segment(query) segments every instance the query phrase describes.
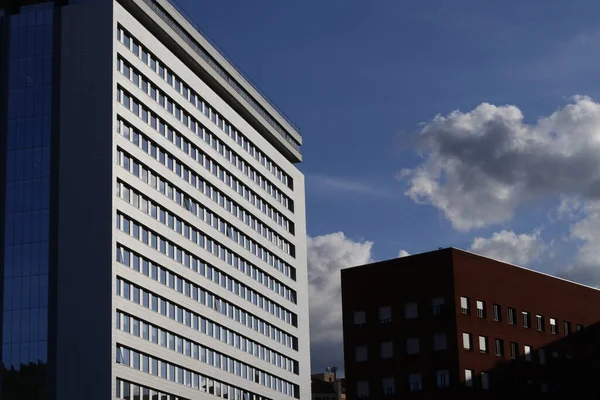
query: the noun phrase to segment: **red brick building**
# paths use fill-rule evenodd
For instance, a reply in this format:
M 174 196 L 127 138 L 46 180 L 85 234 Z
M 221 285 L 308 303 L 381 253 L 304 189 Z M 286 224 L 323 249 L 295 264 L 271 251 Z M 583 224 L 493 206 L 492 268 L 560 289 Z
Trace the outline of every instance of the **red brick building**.
M 348 400 L 364 397 L 373 398 L 444 398 L 453 393 L 476 398 L 504 398 L 527 392 L 532 394 L 573 392 L 582 389 L 583 376 L 599 376 L 598 353 L 600 310 L 600 291 L 592 288 L 453 248 L 425 253 L 342 270 L 342 286 L 345 374 Z

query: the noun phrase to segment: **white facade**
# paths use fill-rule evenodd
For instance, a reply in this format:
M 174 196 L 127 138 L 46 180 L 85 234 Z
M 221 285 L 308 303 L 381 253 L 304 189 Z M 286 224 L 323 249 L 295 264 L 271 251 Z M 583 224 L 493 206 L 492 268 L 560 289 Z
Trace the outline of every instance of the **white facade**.
M 110 12 L 106 3 L 64 6 L 62 13 L 61 170 L 61 214 L 66 216 L 58 231 L 71 232 L 83 223 L 76 218 L 84 214 L 96 232 L 96 244 L 76 235 L 59 239 L 58 325 L 77 320 L 72 332 L 58 330 L 58 397 L 85 392 L 73 384 L 73 371 L 95 359 L 98 380 L 110 370 L 112 398 L 134 398 L 164 394 L 173 399 L 265 399 L 310 398 L 310 360 L 304 178 L 293 163 L 299 161 L 300 136 L 218 55 L 213 56 L 270 115 L 268 120 L 233 92 L 227 102 L 221 94 L 232 91 L 221 77 L 201 77 L 195 67 L 207 68 L 192 48 L 147 6 L 161 6 L 199 43 L 203 40 L 166 1 L 143 0 L 111 1 Z M 111 357 L 109 369 L 103 354 L 105 307 L 111 307 Z M 90 57 L 107 54 L 106 25 L 108 14 L 112 19 L 112 71 L 104 71 L 106 60 L 93 61 Z M 97 347 L 76 335 L 97 311 Z M 90 202 L 77 202 L 72 194 L 85 173 L 98 184 L 81 183 Z M 104 267 L 109 251 L 111 256 L 110 305 L 103 300 L 108 280 Z M 83 104 L 77 97 L 104 104 L 111 82 L 111 109 Z M 73 297 L 83 298 L 87 289 L 93 298 L 87 310 L 73 302 Z M 75 149 L 85 143 L 92 147 L 87 159 Z M 105 195 L 108 187 L 112 188 L 110 220 Z M 86 272 L 74 264 L 88 255 Z M 86 73 L 92 68 L 103 71 L 94 80 Z M 151 27 L 140 21 L 143 14 L 152 18 Z M 111 224 L 109 248 L 105 227 L 98 224 Z M 107 118 L 112 118 L 112 132 L 106 132 Z M 278 143 L 282 128 L 290 133 Z M 61 313 L 62 308 L 71 307 L 71 316 Z M 82 278 L 90 281 L 87 288 L 81 286 Z

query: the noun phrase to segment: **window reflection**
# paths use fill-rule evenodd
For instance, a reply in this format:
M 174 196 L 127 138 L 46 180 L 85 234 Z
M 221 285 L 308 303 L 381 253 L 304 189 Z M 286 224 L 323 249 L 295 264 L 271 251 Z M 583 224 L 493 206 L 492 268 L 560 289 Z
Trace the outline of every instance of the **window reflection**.
M 23 8 L 19 13 L 4 18 L 9 25 L 7 126 L 6 137 L 6 201 L 2 219 L 5 236 L 4 249 L 4 274 L 2 283 L 4 288 L 2 344 L 2 363 L 3 369 L 2 398 L 25 398 L 32 399 L 45 398 L 48 325 L 48 257 L 50 185 L 50 137 L 51 131 L 53 7 L 52 2 Z

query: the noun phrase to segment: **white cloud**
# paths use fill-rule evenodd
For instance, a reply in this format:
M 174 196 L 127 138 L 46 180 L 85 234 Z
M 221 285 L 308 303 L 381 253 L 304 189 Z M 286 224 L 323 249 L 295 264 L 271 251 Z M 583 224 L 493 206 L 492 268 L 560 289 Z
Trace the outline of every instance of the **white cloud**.
M 373 243 L 368 241 L 354 241 L 348 238 L 341 232 L 337 232 L 312 238 L 308 236 L 308 269 L 310 304 L 310 315 L 311 347 L 313 370 L 318 371 L 334 364 L 343 370 L 341 294 L 341 282 L 340 269 L 356 266 L 372 262 L 372 249 Z
M 403 249 L 401 250 L 400 250 L 398 254 L 398 258 L 400 258 L 405 257 L 410 255 L 411 254 L 407 251 Z
M 425 158 L 424 162 L 415 168 L 403 170 L 398 176 L 408 182 L 408 188 L 405 193 L 416 202 L 430 204 L 440 209 L 456 229 L 464 231 L 510 220 L 519 205 L 545 198 L 580 196 L 585 200 L 600 199 L 600 104 L 586 97 L 577 96 L 566 106 L 532 124 L 525 123 L 523 115 L 517 107 L 511 105 L 499 106 L 484 103 L 467 113 L 455 111 L 445 116 L 438 115 L 425 125 L 420 134 L 420 142 Z
M 507 262 L 521 265 L 525 265 L 536 258 L 541 254 L 545 247 L 543 240 L 539 237 L 539 233 L 535 232 L 531 234 L 517 234 L 512 231 L 503 230 L 493 234 L 490 238 L 476 237 L 471 246 L 471 251 L 496 259 Z
M 559 271 L 559 275 L 574 281 L 593 286 L 600 287 L 600 246 L 597 244 L 600 243 L 600 211 L 597 204 L 591 204 L 586 207 L 588 215 L 571 225 L 570 232 L 571 238 L 579 242 L 574 259 L 573 263 L 566 268 Z

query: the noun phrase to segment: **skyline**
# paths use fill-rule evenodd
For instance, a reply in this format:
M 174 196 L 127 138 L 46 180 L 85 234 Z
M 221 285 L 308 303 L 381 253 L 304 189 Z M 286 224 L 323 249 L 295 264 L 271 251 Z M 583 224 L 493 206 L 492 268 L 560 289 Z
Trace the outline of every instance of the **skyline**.
M 404 4 L 388 1 L 367 4 L 356 1 L 290 4 L 220 2 L 201 6 L 190 0 L 177 0 L 207 34 L 299 125 L 304 138 L 304 162 L 298 167 L 306 174 L 311 296 L 313 371 L 318 372 L 331 364 L 343 368 L 338 307 L 339 268 L 450 246 L 458 247 L 591 285 L 598 285 L 597 250 L 593 247 L 600 223 L 596 191 L 598 179 L 597 142 L 600 123 L 600 90 L 593 85 L 600 36 L 590 11 L 600 6 L 590 1 L 574 5 L 542 2 L 479 2 Z M 445 176 L 464 191 L 453 191 L 440 176 Z M 493 142 L 501 152 L 488 151 Z

